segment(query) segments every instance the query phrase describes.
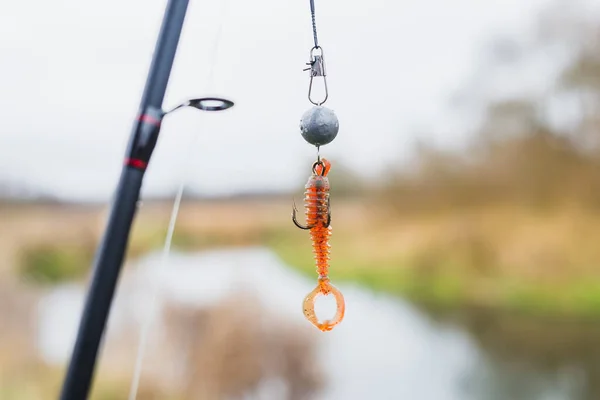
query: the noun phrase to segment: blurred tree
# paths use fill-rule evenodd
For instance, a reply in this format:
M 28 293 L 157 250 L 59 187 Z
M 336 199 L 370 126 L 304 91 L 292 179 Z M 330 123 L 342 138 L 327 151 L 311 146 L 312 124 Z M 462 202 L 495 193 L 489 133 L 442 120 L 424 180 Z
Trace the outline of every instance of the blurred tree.
M 458 154 L 420 144 L 416 169 L 399 171 L 385 194 L 397 209 L 476 206 L 493 202 L 512 203 L 538 207 L 568 203 L 600 207 L 600 94 L 600 16 L 592 11 L 586 1 L 557 0 L 543 10 L 537 22 L 535 39 L 502 37 L 491 42 L 475 74 L 453 100 L 480 116 L 473 131 L 472 140 L 466 151 Z M 574 117 L 568 113 L 568 109 L 575 109 Z
M 573 128 L 572 133 L 583 149 L 597 153 L 600 148 L 600 56 L 598 50 L 600 43 L 600 17 L 597 11 L 592 6 L 593 2 L 578 0 L 557 0 L 542 13 L 538 26 L 538 32 L 539 44 L 547 47 L 551 46 L 567 56 L 568 61 L 560 74 L 556 83 L 556 91 L 569 99 L 574 99 L 577 109 L 577 122 Z

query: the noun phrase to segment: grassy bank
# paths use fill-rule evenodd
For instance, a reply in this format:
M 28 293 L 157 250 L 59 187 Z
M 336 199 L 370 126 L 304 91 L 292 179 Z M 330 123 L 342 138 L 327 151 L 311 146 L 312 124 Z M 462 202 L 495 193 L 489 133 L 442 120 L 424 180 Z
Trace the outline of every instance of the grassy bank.
M 369 203 L 337 201 L 333 214 L 332 256 L 330 276 L 334 282 L 356 282 L 378 291 L 404 296 L 416 302 L 440 309 L 481 308 L 512 310 L 533 315 L 600 316 L 600 250 L 594 238 L 600 237 L 600 216 L 591 211 L 565 208 L 535 212 L 518 207 L 487 207 L 459 212 L 416 213 L 411 215 L 395 215 L 381 207 L 377 213 Z M 265 245 L 274 250 L 288 265 L 316 279 L 309 234 L 294 227 L 289 219 L 289 203 L 281 201 L 240 202 L 187 203 L 182 208 L 174 238 L 173 248 L 188 251 L 228 246 Z M 15 233 L 5 246 L 13 247 L 3 255 L 16 254 L 11 274 L 33 284 L 57 282 L 84 278 L 87 274 L 103 225 L 103 211 L 96 209 L 76 210 L 22 209 L 11 214 Z M 169 204 L 152 204 L 141 210 L 132 234 L 129 255 L 130 259 L 149 251 L 162 248 L 169 212 Z M 54 228 L 58 218 L 63 227 L 58 234 Z
M 438 309 L 483 308 L 510 311 L 539 316 L 600 317 L 600 250 L 595 240 L 600 232 L 600 215 L 575 209 L 548 210 L 536 213 L 522 208 L 490 207 L 466 212 L 443 212 L 391 218 L 381 215 L 363 224 L 340 221 L 335 227 L 331 241 L 332 246 L 331 277 L 334 281 L 358 282 L 375 290 L 403 296 L 422 304 Z M 286 263 L 309 275 L 316 276 L 308 235 L 304 232 L 287 229 L 272 235 L 268 243 Z

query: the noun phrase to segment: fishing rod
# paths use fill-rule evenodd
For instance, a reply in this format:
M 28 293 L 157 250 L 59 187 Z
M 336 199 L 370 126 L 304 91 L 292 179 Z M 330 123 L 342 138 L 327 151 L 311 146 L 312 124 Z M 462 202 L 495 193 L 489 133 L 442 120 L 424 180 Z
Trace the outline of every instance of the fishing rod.
M 184 107 L 190 107 L 204 111 L 221 111 L 232 107 L 234 103 L 227 99 L 212 97 L 190 99 L 168 111 L 163 111 L 164 98 L 187 10 L 189 0 L 168 0 L 162 23 L 155 47 L 139 109 L 133 125 L 123 167 L 113 200 L 104 235 L 97 250 L 93 265 L 93 271 L 74 346 L 60 396 L 60 400 L 82 400 L 88 397 L 94 373 L 99 346 L 102 339 L 128 242 L 131 228 L 138 205 L 139 196 L 145 172 L 158 139 L 163 118 L 173 112 Z

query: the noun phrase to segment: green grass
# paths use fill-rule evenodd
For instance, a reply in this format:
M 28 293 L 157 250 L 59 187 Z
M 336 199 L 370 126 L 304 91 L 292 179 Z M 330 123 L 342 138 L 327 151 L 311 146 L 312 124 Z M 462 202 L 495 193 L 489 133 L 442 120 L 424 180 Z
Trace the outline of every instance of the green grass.
M 43 245 L 29 247 L 24 249 L 21 255 L 19 274 L 24 280 L 38 284 L 55 284 L 61 282 L 82 278 L 89 270 L 93 256 L 93 248 L 85 245 L 78 246 L 68 245 L 63 246 Z
M 503 290 L 503 297 L 501 303 L 505 308 L 522 312 L 531 315 L 556 316 L 557 315 L 583 317 L 600 317 L 600 281 L 589 280 L 584 282 L 572 281 L 554 285 L 535 283 L 506 283 L 501 286 Z
M 26 282 L 42 285 L 48 285 L 79 280 L 85 277 L 91 268 L 95 251 L 98 244 L 85 241 L 79 244 L 57 243 L 42 243 L 28 246 L 21 250 L 18 265 L 18 276 Z M 221 246 L 248 245 L 249 239 L 244 237 L 232 238 L 224 234 L 196 234 L 183 230 L 179 230 L 174 233 L 172 245 L 173 249 L 184 251 L 197 250 Z M 163 248 L 165 231 L 157 229 L 145 229 L 143 234 L 133 235 L 131 242 L 128 247 L 128 257 L 135 258 L 153 249 Z
M 447 274 L 441 274 L 434 276 L 422 276 L 407 267 L 408 257 L 392 257 L 384 262 L 370 263 L 353 254 L 352 249 L 337 246 L 332 248 L 332 257 L 329 275 L 333 282 L 351 282 L 360 284 L 372 290 L 397 295 L 401 295 L 415 300 L 436 304 L 443 307 L 457 306 L 463 303 L 465 290 L 463 283 L 458 277 Z M 283 262 L 309 277 L 317 277 L 316 269 L 310 242 L 306 236 L 298 233 L 286 231 L 274 231 L 267 237 L 266 244 L 281 258 Z
M 364 254 L 351 246 L 353 236 L 369 232 L 354 232 L 332 236 L 332 256 L 330 274 L 332 281 L 357 283 L 374 291 L 397 295 L 431 308 L 440 310 L 474 307 L 486 307 L 532 315 L 600 317 L 600 279 L 573 276 L 550 283 L 514 277 L 507 272 L 519 269 L 503 267 L 494 262 L 496 258 L 479 241 L 469 239 L 454 245 L 435 245 L 406 254 L 391 248 L 381 252 L 375 262 L 371 258 L 371 254 Z M 184 230 L 176 230 L 172 248 L 187 251 L 226 246 L 265 245 L 273 250 L 286 264 L 310 278 L 317 278 L 310 240 L 306 232 L 286 227 L 267 229 L 259 229 L 251 234 L 227 233 L 199 234 Z M 21 276 L 28 281 L 40 284 L 50 284 L 81 279 L 89 270 L 96 244 L 86 242 L 78 246 L 46 244 L 29 247 L 23 250 L 19 271 Z M 161 247 L 164 236 L 163 230 L 143 229 L 143 235 L 133 236 L 128 257 L 134 257 L 151 249 Z
M 449 261 L 442 262 L 443 257 L 436 257 L 440 263 L 433 271 L 425 272 L 414 264 L 420 260 L 412 256 L 394 254 L 384 261 L 379 260 L 376 264 L 367 262 L 356 255 L 352 249 L 339 244 L 332 247 L 332 258 L 330 276 L 333 282 L 348 282 L 357 283 L 375 291 L 401 296 L 411 301 L 439 310 L 475 307 L 486 307 L 531 315 L 550 316 L 600 317 L 600 280 L 566 281 L 556 285 L 541 284 L 535 281 L 520 281 L 516 283 L 488 276 L 483 277 L 472 274 L 472 269 Z M 266 244 L 288 265 L 309 277 L 316 277 L 315 266 L 308 238 L 300 233 L 285 231 L 275 231 L 266 237 Z M 485 287 L 489 287 L 493 293 L 487 293 Z

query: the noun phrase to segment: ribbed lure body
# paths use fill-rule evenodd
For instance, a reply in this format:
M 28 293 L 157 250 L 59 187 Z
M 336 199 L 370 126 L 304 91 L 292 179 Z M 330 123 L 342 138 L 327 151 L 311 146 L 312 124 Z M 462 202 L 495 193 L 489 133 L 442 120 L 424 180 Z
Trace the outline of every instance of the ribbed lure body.
M 307 226 L 311 226 L 310 232 L 315 256 L 317 271 L 320 277 L 327 277 L 329 266 L 329 237 L 331 233 L 331 228 L 329 218 L 329 190 L 330 188 L 327 175 L 322 175 L 313 174 L 307 181 L 305 195 L 305 210 Z
M 329 238 L 331 233 L 330 192 L 330 187 L 327 175 L 331 166 L 327 159 L 322 159 L 313 165 L 313 173 L 309 178 L 305 187 L 305 199 L 304 203 L 306 218 L 306 227 L 298 224 L 293 214 L 295 224 L 310 231 L 318 276 L 318 284 L 314 290 L 307 295 L 303 303 L 303 310 L 306 318 L 322 331 L 329 331 L 343 320 L 345 309 L 345 304 L 343 296 L 340 291 L 331 284 L 328 275 L 329 269 L 330 251 Z M 333 319 L 320 323 L 315 313 L 314 306 L 315 299 L 319 295 L 331 295 L 335 296 L 337 307 L 336 314 Z

